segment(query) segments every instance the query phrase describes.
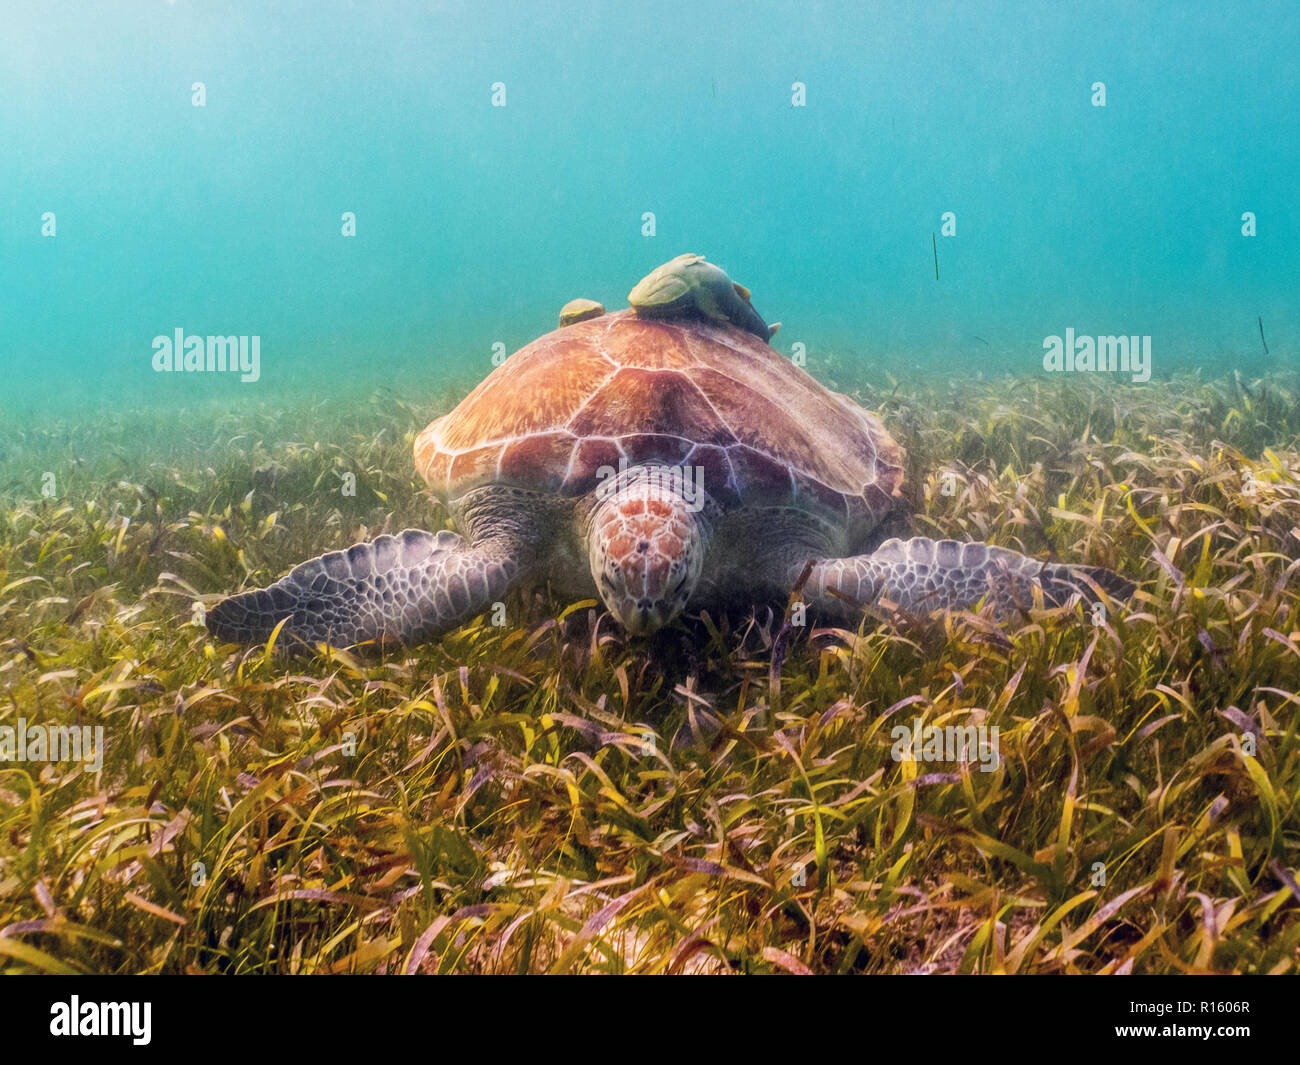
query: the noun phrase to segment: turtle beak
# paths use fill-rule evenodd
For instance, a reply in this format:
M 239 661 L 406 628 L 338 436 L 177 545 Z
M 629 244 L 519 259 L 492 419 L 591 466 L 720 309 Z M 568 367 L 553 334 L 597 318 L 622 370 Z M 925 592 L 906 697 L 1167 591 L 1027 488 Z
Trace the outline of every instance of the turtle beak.
M 601 587 L 601 595 L 610 611 L 616 616 L 624 629 L 632 636 L 649 636 L 671 622 L 677 615 L 684 604 L 677 600 L 652 600 L 633 596 L 626 587 L 616 590 L 606 584 Z
M 620 619 L 625 629 L 633 636 L 648 636 L 661 628 L 669 620 L 656 605 L 643 602 L 629 602 L 626 608 L 620 612 Z

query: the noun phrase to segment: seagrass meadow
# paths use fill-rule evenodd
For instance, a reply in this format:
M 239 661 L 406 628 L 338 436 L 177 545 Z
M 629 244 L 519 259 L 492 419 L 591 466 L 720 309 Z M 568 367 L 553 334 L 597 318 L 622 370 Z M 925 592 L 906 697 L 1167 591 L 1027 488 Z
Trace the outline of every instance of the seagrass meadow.
M 213 644 L 202 625 L 202 608 L 235 589 L 265 585 L 301 559 L 388 531 L 443 524 L 410 462 L 413 434 L 455 397 L 348 399 L 98 414 L 91 419 L 9 416 L 0 456 L 0 725 L 103 726 L 102 766 L 0 762 L 0 968 L 10 972 L 177 973 L 675 972 L 1060 973 L 1294 972 L 1300 952 L 1300 453 L 1300 381 L 1286 374 L 1204 380 L 1189 374 L 1139 385 L 1096 379 L 854 377 L 848 360 L 825 373 L 884 419 L 910 464 L 897 526 L 1114 568 L 1141 584 L 1129 611 L 1096 618 L 1080 607 L 1033 611 L 1001 626 L 980 615 L 865 617 L 857 630 L 792 624 L 785 603 L 727 615 L 690 615 L 647 642 L 628 639 L 592 601 L 565 604 L 540 585 L 434 644 L 377 655 L 323 649 L 312 657 Z M 999 766 L 892 757 L 892 729 L 914 723 L 998 727 Z

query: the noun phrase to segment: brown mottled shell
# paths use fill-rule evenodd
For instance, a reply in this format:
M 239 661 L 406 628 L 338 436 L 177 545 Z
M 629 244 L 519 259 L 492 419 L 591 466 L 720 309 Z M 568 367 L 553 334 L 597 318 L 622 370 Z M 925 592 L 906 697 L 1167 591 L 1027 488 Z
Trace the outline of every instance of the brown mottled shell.
M 703 467 L 704 490 L 725 507 L 795 506 L 811 509 L 858 530 L 874 525 L 892 505 L 902 480 L 901 451 L 877 417 L 829 390 L 756 337 L 727 324 L 692 319 L 646 320 L 623 310 L 571 325 L 540 337 L 513 354 L 450 412 L 421 431 L 414 444 L 416 467 L 437 494 L 452 500 L 485 483 L 504 483 L 575 497 L 595 490 L 601 466 L 618 467 L 620 461 Z

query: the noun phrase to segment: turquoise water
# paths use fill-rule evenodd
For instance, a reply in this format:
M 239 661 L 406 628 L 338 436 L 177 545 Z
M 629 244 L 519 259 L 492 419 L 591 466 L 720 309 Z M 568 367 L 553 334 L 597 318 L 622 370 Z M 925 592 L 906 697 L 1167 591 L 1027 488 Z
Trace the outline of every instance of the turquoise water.
M 407 391 L 467 387 L 490 369 L 494 343 L 510 352 L 551 327 L 566 300 L 586 295 L 618 308 L 641 275 L 682 251 L 701 251 L 751 288 L 758 312 L 785 325 L 774 346 L 803 345 L 811 373 L 830 357 L 949 374 L 1041 375 L 1044 338 L 1065 333 L 1150 335 L 1153 379 L 1178 368 L 1255 373 L 1296 364 L 1300 165 L 1300 18 L 1293 3 L 916 4 L 790 3 L 649 5 L 639 16 L 614 3 L 51 3 L 8 0 L 0 42 L 0 404 L 92 411 L 104 405 L 161 405 L 223 397 L 230 405 L 290 388 L 320 394 L 398 383 Z M 154 339 L 186 333 L 259 337 L 258 379 L 154 371 Z M 355 213 L 355 236 L 343 236 L 345 211 Z M 1255 236 L 1242 235 L 1244 213 L 1255 215 Z M 955 235 L 943 235 L 943 213 L 955 214 Z

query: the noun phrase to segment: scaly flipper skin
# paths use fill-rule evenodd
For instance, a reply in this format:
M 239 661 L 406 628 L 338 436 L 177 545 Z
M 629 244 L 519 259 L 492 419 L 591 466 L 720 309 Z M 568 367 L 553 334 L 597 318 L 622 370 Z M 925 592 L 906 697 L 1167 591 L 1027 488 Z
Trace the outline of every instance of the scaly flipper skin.
M 281 639 L 346 648 L 370 640 L 415 644 L 457 627 L 503 596 L 519 575 L 519 566 L 505 538 L 473 545 L 457 534 L 446 530 L 434 533 L 410 529 L 303 562 L 269 588 L 242 593 L 221 601 L 208 613 L 207 628 L 217 641 L 247 644 L 265 642 L 281 619 L 288 618 Z
M 813 568 L 803 591 L 806 600 L 818 607 L 844 616 L 854 605 L 867 606 L 886 599 L 914 614 L 941 609 L 968 609 L 984 601 L 1000 619 L 1034 608 L 1040 595 L 1044 607 L 1064 606 L 1074 594 L 1091 603 L 1100 599 L 1093 583 L 1114 601 L 1127 601 L 1137 589 L 1132 582 L 1111 571 L 1094 567 L 1041 562 L 1010 550 L 989 545 L 919 537 L 908 540 L 891 539 L 883 543 L 874 553 L 819 562 Z M 835 589 L 851 603 L 831 593 Z

